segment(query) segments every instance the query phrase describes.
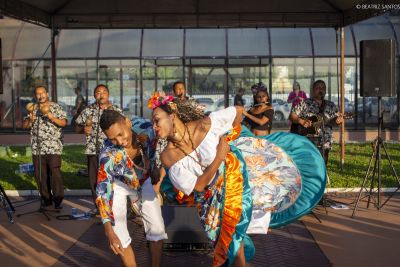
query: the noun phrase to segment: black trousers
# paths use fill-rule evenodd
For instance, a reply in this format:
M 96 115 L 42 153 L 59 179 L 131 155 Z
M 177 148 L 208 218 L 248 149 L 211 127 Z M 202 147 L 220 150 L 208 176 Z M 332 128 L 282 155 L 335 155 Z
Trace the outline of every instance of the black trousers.
M 42 201 L 48 204 L 55 203 L 55 205 L 59 205 L 62 201 L 64 197 L 64 187 L 60 169 L 61 167 L 61 155 L 50 154 L 41 156 L 33 155 L 34 173 L 35 177 Z
M 318 148 L 320 152 L 322 157 L 324 158 L 325 166 L 327 166 L 329 155 L 330 149 L 324 148 Z
M 87 161 L 88 173 L 90 189 L 91 191 L 94 205 L 96 206 L 96 202 L 95 202 L 97 197 L 96 192 L 97 181 L 98 165 L 98 159 L 99 159 L 97 155 L 87 155 Z

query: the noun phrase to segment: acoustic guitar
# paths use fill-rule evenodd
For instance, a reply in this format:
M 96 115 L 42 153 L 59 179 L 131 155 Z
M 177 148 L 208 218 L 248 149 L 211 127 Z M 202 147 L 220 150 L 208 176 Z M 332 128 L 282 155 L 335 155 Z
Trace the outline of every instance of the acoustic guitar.
M 325 125 L 325 126 L 330 125 L 331 122 L 337 119 L 338 115 L 328 120 L 324 119 L 324 117 L 320 115 L 314 115 L 312 116 L 306 118 L 306 119 L 311 121 L 312 125 L 309 127 L 305 127 L 299 124 L 295 123 L 293 123 L 291 128 L 291 132 L 294 133 L 304 136 L 312 136 L 317 134 L 322 126 Z M 354 114 L 350 112 L 346 112 L 343 116 L 343 119 L 348 120 L 348 119 L 352 119 L 354 118 Z

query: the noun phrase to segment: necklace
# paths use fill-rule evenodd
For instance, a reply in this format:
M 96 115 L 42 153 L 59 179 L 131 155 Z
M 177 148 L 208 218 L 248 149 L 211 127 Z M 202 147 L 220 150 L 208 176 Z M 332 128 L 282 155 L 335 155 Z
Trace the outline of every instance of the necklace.
M 191 144 L 193 151 L 196 153 L 197 159 L 190 154 L 189 154 L 183 150 L 183 148 L 178 144 L 180 143 L 173 142 L 174 146 L 178 148 L 185 156 L 189 156 L 191 158 L 201 167 L 202 171 L 206 168 L 201 162 L 201 157 L 199 152 L 195 149 L 193 141 L 191 137 L 190 131 L 189 130 L 186 124 L 184 124 L 185 128 L 185 133 L 187 130 L 188 134 L 189 140 Z
M 135 165 L 135 161 L 136 155 L 135 157 L 131 159 L 133 166 L 137 169 L 143 171 L 144 174 L 147 170 L 147 166 L 148 167 L 146 164 L 145 156 L 144 156 L 142 144 L 140 142 L 137 135 L 135 137 L 135 142 L 139 151 L 140 157 L 141 155 L 141 160 L 143 164 L 143 167 L 136 164 Z
M 174 145 L 178 143 L 182 142 L 186 134 L 186 131 L 188 131 L 186 124 L 184 124 L 185 128 L 184 126 L 184 132 L 181 139 L 179 141 L 175 141 L 171 140 Z

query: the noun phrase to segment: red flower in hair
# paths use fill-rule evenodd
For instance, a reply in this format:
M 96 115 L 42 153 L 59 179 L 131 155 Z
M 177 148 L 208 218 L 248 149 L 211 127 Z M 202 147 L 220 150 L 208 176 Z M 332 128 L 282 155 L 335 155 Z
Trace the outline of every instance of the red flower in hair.
M 162 105 L 168 104 L 174 100 L 174 97 L 171 95 L 165 95 L 165 93 L 163 92 L 156 91 L 149 100 L 148 103 L 148 107 L 153 110 L 158 107 Z

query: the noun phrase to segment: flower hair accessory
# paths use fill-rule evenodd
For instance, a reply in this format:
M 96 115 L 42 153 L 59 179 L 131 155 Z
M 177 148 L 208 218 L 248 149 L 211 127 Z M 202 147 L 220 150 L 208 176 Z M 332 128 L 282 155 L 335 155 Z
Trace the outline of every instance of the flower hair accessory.
M 153 110 L 158 107 L 166 104 L 171 105 L 175 103 L 171 102 L 175 99 L 174 98 L 172 95 L 167 95 L 163 92 L 155 91 L 149 100 L 148 103 L 148 107 Z

